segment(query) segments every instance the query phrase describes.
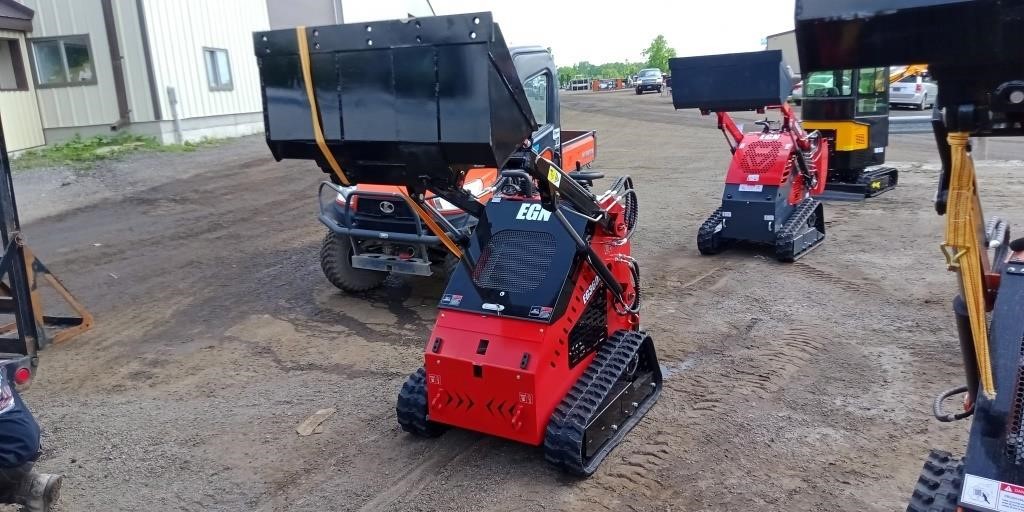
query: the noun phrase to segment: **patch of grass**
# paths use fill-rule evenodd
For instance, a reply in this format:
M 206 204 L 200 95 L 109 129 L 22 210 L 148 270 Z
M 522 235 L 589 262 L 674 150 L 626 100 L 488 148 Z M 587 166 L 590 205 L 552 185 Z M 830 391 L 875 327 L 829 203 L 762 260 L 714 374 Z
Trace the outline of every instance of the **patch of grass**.
M 172 153 L 189 152 L 195 151 L 196 149 L 208 147 L 217 147 L 229 139 L 220 138 L 220 139 L 204 137 L 198 141 L 187 141 L 182 144 L 178 144 L 158 145 L 155 149 L 156 151 Z
M 119 158 L 135 152 L 154 152 L 185 153 L 194 151 L 199 148 L 219 145 L 224 139 L 203 139 L 197 142 L 188 142 L 181 144 L 161 145 L 155 138 L 127 133 L 122 133 L 112 136 L 97 136 L 89 138 L 76 137 L 66 142 L 39 149 L 26 151 L 20 156 L 12 160 L 12 167 L 16 170 L 22 170 L 47 167 L 66 167 L 82 170 L 92 169 L 99 162 Z

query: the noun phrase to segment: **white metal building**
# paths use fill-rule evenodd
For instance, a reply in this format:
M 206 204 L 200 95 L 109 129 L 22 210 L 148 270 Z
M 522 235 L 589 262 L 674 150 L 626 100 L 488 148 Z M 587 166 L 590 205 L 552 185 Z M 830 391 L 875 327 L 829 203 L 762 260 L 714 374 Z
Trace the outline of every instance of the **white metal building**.
M 267 0 L 267 5 L 271 28 L 276 30 L 296 27 L 301 25 L 308 26 L 318 26 L 342 23 L 342 0 Z
M 14 152 L 74 138 L 125 131 L 154 136 L 165 143 L 253 134 L 263 130 L 258 72 L 252 44 L 252 33 L 261 30 L 343 23 L 342 0 L 0 0 L 0 109 L 9 151 Z M 379 0 L 371 4 L 361 1 L 349 4 L 359 20 L 430 14 L 426 0 Z
M 794 75 L 801 76 L 800 64 L 795 33 L 793 30 L 771 35 L 766 38 L 767 43 L 766 50 L 781 50 L 783 53 L 784 61 L 792 68 Z
M 0 0 L 0 117 L 3 123 L 8 150 L 14 152 L 44 145 L 44 138 L 35 87 L 27 72 L 26 64 L 29 58 L 27 50 L 26 32 L 31 31 L 34 12 L 12 0 Z
M 164 142 L 244 135 L 263 130 L 258 72 L 252 49 L 252 32 L 270 28 L 267 0 L 21 0 L 0 0 L 0 105 L 10 152 L 43 144 L 65 140 L 76 135 L 88 136 L 125 130 L 157 137 Z M 29 18 L 18 30 L 14 19 L 4 25 L 10 14 Z M 20 52 L 20 59 L 5 57 Z

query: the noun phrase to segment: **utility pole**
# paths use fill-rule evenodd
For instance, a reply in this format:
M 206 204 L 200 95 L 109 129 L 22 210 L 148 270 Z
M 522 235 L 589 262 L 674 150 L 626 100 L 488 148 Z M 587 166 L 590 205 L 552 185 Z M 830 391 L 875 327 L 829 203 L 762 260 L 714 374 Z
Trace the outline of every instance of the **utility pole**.
M 334 20 L 335 24 L 340 24 L 344 23 L 344 20 L 342 4 L 342 0 L 331 0 L 334 16 Z

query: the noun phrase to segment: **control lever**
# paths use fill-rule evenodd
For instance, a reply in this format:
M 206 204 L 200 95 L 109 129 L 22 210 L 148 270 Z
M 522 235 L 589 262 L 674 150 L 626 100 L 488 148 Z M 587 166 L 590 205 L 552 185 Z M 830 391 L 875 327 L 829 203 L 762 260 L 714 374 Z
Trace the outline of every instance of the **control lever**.
M 593 171 L 574 171 L 567 174 L 568 176 L 580 183 L 588 187 L 593 186 L 593 182 L 606 176 L 602 173 Z
M 501 172 L 502 179 L 517 180 L 516 188 L 521 192 L 523 196 L 530 197 L 534 195 L 535 191 L 532 177 L 525 171 L 521 170 L 505 170 Z
M 575 171 L 568 173 L 570 177 L 578 181 L 585 181 L 592 182 L 605 177 L 606 176 L 602 173 L 594 171 Z

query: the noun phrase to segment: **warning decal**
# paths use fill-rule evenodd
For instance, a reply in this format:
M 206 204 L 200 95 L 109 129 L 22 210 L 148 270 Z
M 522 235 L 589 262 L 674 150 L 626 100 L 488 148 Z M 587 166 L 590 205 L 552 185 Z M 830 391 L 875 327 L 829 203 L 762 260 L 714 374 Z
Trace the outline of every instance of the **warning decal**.
M 1024 512 L 1024 487 L 1014 485 L 1005 483 L 1000 483 L 1000 491 L 997 506 L 997 510 L 1002 511 L 1020 511 Z
M 1024 486 L 1017 485 L 966 474 L 961 497 L 961 504 L 999 512 L 1024 512 Z
M 560 186 L 561 175 L 555 168 L 551 167 L 548 172 L 548 181 L 556 187 Z

